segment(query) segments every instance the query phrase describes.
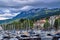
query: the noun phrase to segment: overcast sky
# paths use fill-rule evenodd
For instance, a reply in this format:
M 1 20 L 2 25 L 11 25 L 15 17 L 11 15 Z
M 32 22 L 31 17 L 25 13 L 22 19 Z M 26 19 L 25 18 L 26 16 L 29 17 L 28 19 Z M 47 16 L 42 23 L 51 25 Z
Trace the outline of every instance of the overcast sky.
M 25 10 L 33 8 L 39 8 L 37 7 L 42 8 L 59 8 L 60 6 L 60 0 L 0 0 L 0 20 L 8 19 L 13 17 L 17 15 L 17 13 L 18 15 L 20 10 Z

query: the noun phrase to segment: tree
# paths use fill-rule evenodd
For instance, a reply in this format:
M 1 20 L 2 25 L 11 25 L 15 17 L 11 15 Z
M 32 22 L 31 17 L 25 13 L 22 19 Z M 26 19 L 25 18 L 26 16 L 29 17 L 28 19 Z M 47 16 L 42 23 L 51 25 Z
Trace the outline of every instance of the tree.
M 54 26 L 57 31 L 58 27 L 58 19 L 56 19 L 54 25 Z
M 50 25 L 50 24 L 47 20 L 46 23 L 44 25 L 44 29 L 48 29 Z
M 22 23 L 25 22 L 23 21 L 27 19 L 21 19 L 18 21 Z

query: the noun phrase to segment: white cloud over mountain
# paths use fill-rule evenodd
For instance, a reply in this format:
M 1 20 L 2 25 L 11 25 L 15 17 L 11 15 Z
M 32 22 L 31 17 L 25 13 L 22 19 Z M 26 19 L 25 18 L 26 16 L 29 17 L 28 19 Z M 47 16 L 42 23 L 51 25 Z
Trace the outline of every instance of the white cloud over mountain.
M 3 17 L 0 17 L 0 20 L 5 20 L 10 18 Z
M 3 13 L 5 14 L 0 14 L 0 20 L 9 19 L 10 19 L 18 14 L 16 13 L 13 14 L 9 13 Z
M 0 15 L 0 20 L 3 20 L 11 18 L 17 15 L 18 14 L 20 13 L 16 13 L 9 11 L 11 10 L 7 9 L 2 10 L 1 8 Z
M 25 6 L 20 9 L 21 10 L 25 10 L 23 11 L 29 10 L 35 7 L 29 6 Z
M 59 7 L 60 8 L 60 0 L 0 0 L 0 18 L 1 20 L 3 19 L 8 19 L 8 18 L 11 18 L 17 15 L 17 14 L 19 14 L 20 11 L 22 10 L 28 10 L 34 8 L 40 7 L 40 8 L 42 7 L 43 8 L 46 7 L 46 8 L 55 8 L 55 7 Z M 1 19 L 1 18 L 3 18 Z
M 0 14 L 0 17 L 4 17 L 7 16 L 8 18 L 8 16 L 12 17 L 17 15 L 17 13 L 13 14 L 9 13 L 3 13 L 5 14 Z

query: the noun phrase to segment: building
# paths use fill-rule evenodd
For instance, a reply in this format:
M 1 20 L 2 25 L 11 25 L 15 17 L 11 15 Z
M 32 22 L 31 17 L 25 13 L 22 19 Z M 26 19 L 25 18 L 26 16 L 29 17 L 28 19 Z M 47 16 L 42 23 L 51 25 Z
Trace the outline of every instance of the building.
M 34 28 L 37 29 L 42 29 L 44 25 L 44 23 L 47 21 L 44 19 L 40 20 L 38 20 L 38 21 L 34 23 Z

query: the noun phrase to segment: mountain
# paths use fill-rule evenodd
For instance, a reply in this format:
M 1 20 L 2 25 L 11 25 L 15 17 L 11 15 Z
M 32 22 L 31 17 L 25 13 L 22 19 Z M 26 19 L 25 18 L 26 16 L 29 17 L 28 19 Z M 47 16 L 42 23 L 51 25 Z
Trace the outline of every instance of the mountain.
M 37 18 L 38 19 L 47 17 L 55 15 L 59 15 L 60 13 L 60 8 L 49 9 L 45 8 L 35 8 L 37 9 L 33 9 L 26 11 L 22 11 L 16 16 L 11 19 L 4 20 L 0 20 L 0 24 L 3 23 L 10 23 L 16 20 L 18 21 L 18 19 L 27 18 L 25 19 L 30 19 Z
M 32 9 L 28 11 L 23 11 L 12 19 L 18 19 L 25 18 L 30 19 L 31 18 L 41 16 L 39 17 L 44 17 L 56 15 L 58 15 L 60 14 L 55 12 L 60 12 L 60 9 L 54 8 L 56 9 L 50 9 L 44 8 L 42 9 L 38 8 L 36 9 Z

